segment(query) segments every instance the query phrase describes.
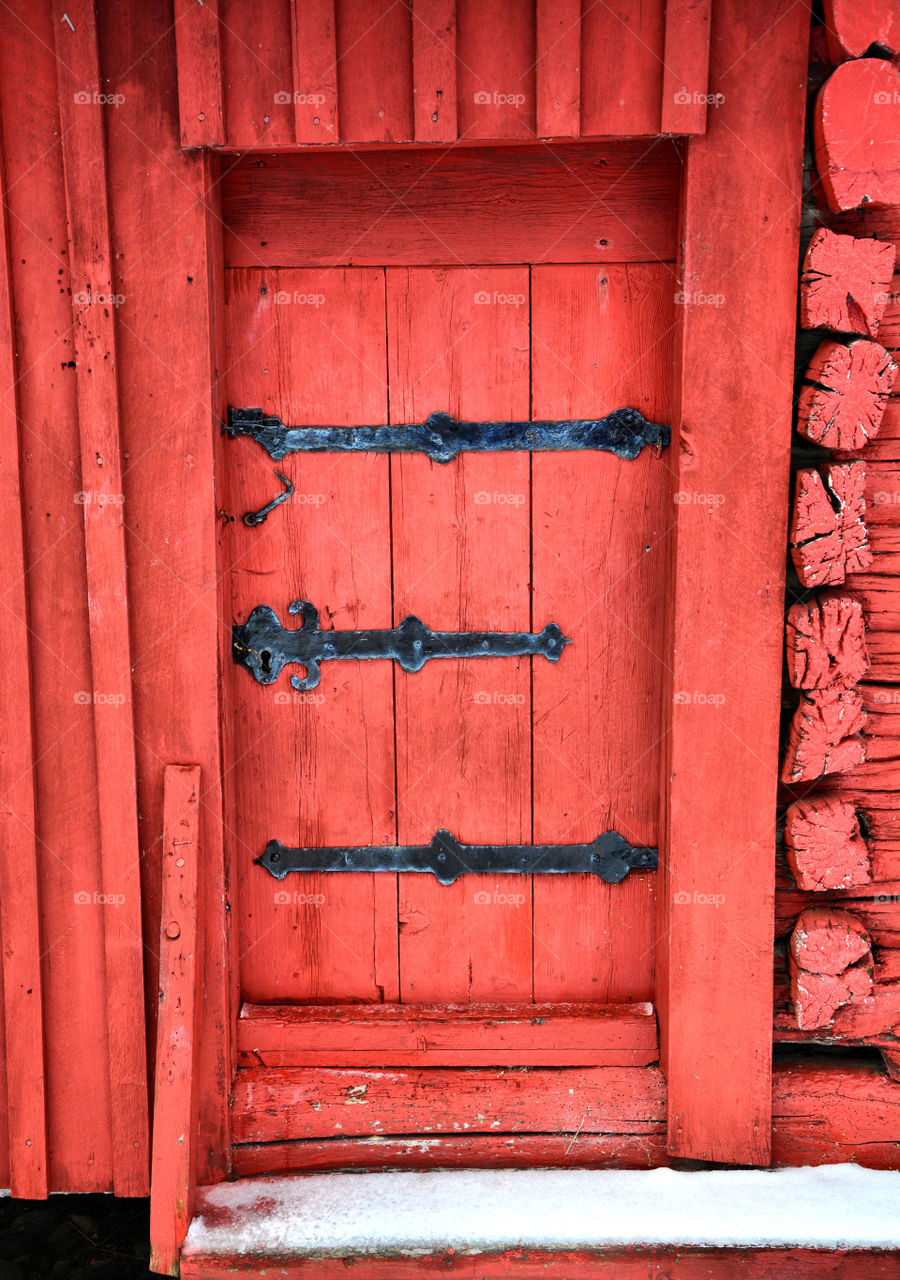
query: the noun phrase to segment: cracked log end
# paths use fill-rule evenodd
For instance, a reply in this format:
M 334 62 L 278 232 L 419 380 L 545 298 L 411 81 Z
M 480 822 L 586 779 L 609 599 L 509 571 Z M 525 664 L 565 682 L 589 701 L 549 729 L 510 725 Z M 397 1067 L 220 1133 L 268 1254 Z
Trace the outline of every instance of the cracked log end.
M 805 384 L 798 399 L 797 430 L 807 438 L 827 448 L 854 451 L 860 450 L 877 434 L 896 375 L 896 366 L 889 352 L 879 344 L 868 339 L 860 338 L 846 345 L 829 339 L 822 342 L 816 351 L 805 374 Z
M 847 58 L 860 58 L 874 44 L 892 53 L 900 53 L 900 4 L 895 0 L 872 4 L 872 0 L 825 0 L 824 9 L 826 37 L 829 59 L 833 63 L 843 62 Z
M 868 667 L 864 614 L 860 602 L 849 596 L 827 594 L 805 603 L 795 605 L 788 611 L 786 629 L 786 647 L 788 675 L 792 685 L 803 690 L 823 689 L 829 687 L 852 687 L 862 679 Z
M 870 935 L 850 912 L 823 906 L 810 908 L 800 913 L 791 937 L 789 960 L 792 1001 L 798 1028 L 808 1030 L 827 1025 L 841 1006 L 853 1000 L 864 1000 L 872 995 L 874 985 Z
M 832 211 L 838 212 L 863 206 L 888 206 L 900 204 L 900 74 L 890 61 L 874 58 L 862 58 L 839 65 L 822 87 L 816 100 L 813 123 L 815 160 L 824 195 Z
M 833 332 L 876 337 L 890 292 L 896 253 L 895 245 L 887 242 L 835 233 L 821 227 L 813 236 L 805 256 L 801 281 L 801 325 L 805 328 L 824 328 Z
M 857 766 L 865 761 L 865 744 L 861 734 L 866 724 L 866 715 L 861 696 L 856 689 L 831 688 L 811 691 L 803 695 L 792 721 L 782 771 L 782 781 L 789 784 L 810 780 Z
M 804 469 L 797 472 L 790 535 L 792 559 L 803 587 L 834 586 L 842 584 L 847 574 L 862 572 L 873 563 L 865 520 L 865 463 L 826 464 L 821 474 L 815 469 Z
M 811 891 L 846 888 L 871 883 L 871 863 L 869 849 L 860 829 L 856 807 L 849 801 L 818 796 L 793 802 L 787 809 L 785 827 L 785 851 L 788 864 L 798 888 Z

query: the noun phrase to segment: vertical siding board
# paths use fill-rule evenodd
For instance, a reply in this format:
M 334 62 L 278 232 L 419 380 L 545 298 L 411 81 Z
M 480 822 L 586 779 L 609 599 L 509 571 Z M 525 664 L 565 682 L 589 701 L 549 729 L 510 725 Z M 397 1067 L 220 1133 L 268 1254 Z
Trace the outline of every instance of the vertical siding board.
M 784 0 L 773 10 L 720 0 L 714 14 L 710 87 L 724 95 L 724 104 L 711 114 L 707 134 L 688 142 L 683 207 L 683 282 L 672 456 L 676 497 L 668 607 L 672 669 L 664 702 L 668 715 L 661 844 L 657 997 L 669 1091 L 669 1152 L 679 1157 L 764 1165 L 770 1160 L 773 905 L 775 866 L 775 822 L 785 562 L 808 12 L 807 6 Z
M 126 24 L 112 10 L 100 12 L 103 74 L 124 100 L 107 118 L 111 230 L 119 295 L 119 387 L 126 472 L 126 541 L 131 588 L 135 714 L 145 937 L 157 936 L 160 906 L 159 849 L 164 825 L 162 767 L 165 761 L 189 760 L 201 766 L 199 904 L 200 947 L 204 956 L 203 1025 L 195 1062 L 199 1107 L 197 1145 L 198 1181 L 211 1182 L 226 1176 L 231 1161 L 227 1097 L 232 1068 L 230 1029 L 237 1013 L 236 966 L 231 961 L 230 907 L 233 889 L 226 884 L 222 828 L 219 720 L 223 653 L 231 654 L 226 618 L 219 616 L 214 458 L 222 412 L 219 365 L 222 282 L 217 158 L 180 150 L 175 103 L 175 40 L 163 9 L 146 5 L 132 7 Z M 158 961 L 153 948 L 147 948 L 146 983 L 151 994 L 156 989 Z M 155 999 L 148 1000 L 151 1044 L 155 1035 Z M 149 101 L 163 103 L 161 112 L 147 112 Z
M 198 953 L 198 916 L 199 808 L 202 775 L 198 766 L 167 765 L 163 771 L 164 817 L 162 849 L 162 906 L 159 931 L 159 1015 L 157 1027 L 150 1220 L 151 1269 L 177 1277 L 179 1254 L 192 1214 L 196 1163 L 196 1095 L 194 1070 L 201 959 Z
M 26 562 L 22 522 L 18 424 L 16 406 L 16 366 L 11 291 L 7 216 L 5 204 L 0 209 L 0 426 L 0 500 L 6 513 L 4 533 L 0 541 L 0 580 L 4 585 L 0 611 L 0 649 L 8 658 L 0 671 L 0 809 L 0 899 L 6 1058 L 7 1128 L 9 1147 L 9 1183 L 13 1196 L 41 1198 L 48 1194 L 43 1010 L 42 1001 L 40 904 L 38 887 L 31 688 L 30 637 L 26 596 Z M 0 171 L 3 159 L 0 135 Z
M 218 0 L 174 0 L 174 13 L 178 71 L 178 95 L 182 145 L 186 148 L 221 146 L 225 143 L 219 39 L 219 23 Z
M 63 162 L 69 230 L 70 275 L 73 291 L 82 485 L 91 500 L 83 502 L 89 611 L 102 878 L 113 1146 L 114 1188 L 119 1195 L 143 1195 L 149 1190 L 146 1044 L 143 1002 L 143 962 L 130 647 L 123 512 L 122 461 L 120 444 L 112 266 L 109 241 L 102 94 L 93 4 L 84 1 L 73 5 L 54 4 Z
M 336 21 L 334 0 L 291 0 L 292 55 L 295 134 L 297 144 L 337 142 L 339 138 L 339 123 L 337 91 Z
M 711 0 L 667 0 L 665 19 L 664 65 L 661 116 L 661 132 L 669 134 L 702 134 L 706 127 L 708 85 Z
M 578 137 L 580 132 L 581 70 L 581 0 L 536 0 L 536 129 L 539 137 Z
M 45 1041 L 47 1128 L 52 1137 L 49 1160 L 49 1190 L 110 1191 L 112 1184 L 107 1022 L 104 977 L 104 907 L 97 897 L 102 887 L 99 849 L 90 652 L 79 450 L 71 292 L 69 287 L 65 196 L 59 141 L 58 90 L 51 5 L 19 0 L 0 15 L 0 104 L 5 124 L 11 275 L 15 314 L 24 534 L 29 569 L 26 583 L 30 631 L 40 910 L 43 945 L 42 971 Z
M 412 0 L 413 77 L 415 137 L 417 142 L 457 140 L 456 0 Z
M 603 4 L 585 4 L 582 27 L 581 130 L 583 136 L 656 135 L 659 131 L 663 72 L 665 0 L 645 0 L 639 5 L 630 0 L 604 0 Z
M 458 122 L 460 137 L 469 140 L 535 138 L 535 84 L 536 44 L 534 0 L 458 0 L 457 29 Z
M 219 0 L 222 74 L 226 140 L 230 148 L 242 148 L 289 146 L 294 142 L 294 126 L 291 17 L 289 0 L 269 0 L 265 5 L 249 4 L 244 0 Z M 158 98 L 158 89 L 151 87 L 153 99 Z
M 338 93 L 340 105 L 341 140 L 345 142 L 404 142 L 414 139 L 412 16 L 406 3 L 385 4 L 383 0 L 339 0 L 337 12 Z

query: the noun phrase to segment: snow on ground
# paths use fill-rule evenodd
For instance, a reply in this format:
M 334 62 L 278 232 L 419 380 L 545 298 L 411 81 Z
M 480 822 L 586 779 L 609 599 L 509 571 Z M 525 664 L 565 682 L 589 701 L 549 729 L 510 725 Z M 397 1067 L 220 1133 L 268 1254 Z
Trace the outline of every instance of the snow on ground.
M 551 1249 L 607 1248 L 630 1245 L 662 1245 L 851 1248 L 900 1248 L 900 1172 L 875 1171 L 847 1164 L 793 1169 L 684 1172 L 662 1168 L 648 1171 L 564 1170 L 389 1171 L 248 1179 L 202 1189 L 186 1243 L 187 1253 L 288 1255 L 419 1254 L 447 1251 L 476 1253 L 525 1247 Z

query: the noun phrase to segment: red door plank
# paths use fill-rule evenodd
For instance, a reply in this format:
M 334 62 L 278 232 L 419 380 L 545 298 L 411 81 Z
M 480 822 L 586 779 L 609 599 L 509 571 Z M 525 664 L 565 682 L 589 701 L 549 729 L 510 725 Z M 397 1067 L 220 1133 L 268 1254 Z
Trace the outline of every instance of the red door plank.
M 459 134 L 461 139 L 535 138 L 535 6 L 532 0 L 457 0 L 457 58 Z
M 235 1142 L 283 1141 L 292 1139 L 381 1134 L 568 1132 L 652 1133 L 665 1114 L 665 1082 L 657 1067 L 638 1068 L 600 1067 L 591 1068 L 498 1070 L 425 1068 L 392 1071 L 310 1068 L 247 1068 L 238 1072 L 233 1086 Z
M 182 146 L 188 148 L 222 146 L 225 140 L 222 94 L 218 0 L 174 0 L 174 18 L 177 56 L 179 111 Z
M 412 0 L 413 79 L 415 127 L 415 141 L 456 141 L 457 134 L 456 0 Z
M 12 289 L 15 300 L 23 518 L 29 569 L 26 581 L 28 618 L 33 640 L 30 649 L 39 861 L 41 930 L 45 952 L 42 980 L 47 1127 L 53 1138 L 48 1178 L 50 1190 L 109 1191 L 112 1184 L 106 1003 L 103 988 L 105 907 L 93 897 L 101 888 L 92 704 L 84 701 L 91 679 L 78 432 L 71 299 L 67 285 L 48 288 L 50 278 L 67 279 L 66 212 L 59 146 L 58 88 L 52 11 L 24 1 L 3 12 L 0 45 L 0 100 L 4 122 Z M 77 1046 L 78 1070 L 72 1069 L 72 1046 Z M 20 68 L 27 64 L 30 73 L 24 82 Z
M 188 759 L 202 768 L 200 909 L 198 921 L 206 963 L 202 1033 L 197 1046 L 195 1069 L 199 1096 L 198 1177 L 207 1182 L 226 1173 L 229 1147 L 227 1103 L 232 1022 L 237 1010 L 230 916 L 223 916 L 226 893 L 222 822 L 219 676 L 231 651 L 218 592 L 217 539 L 219 524 L 213 461 L 222 416 L 221 353 L 221 239 L 213 161 L 181 150 L 168 114 L 147 112 L 146 103 L 175 93 L 176 69 L 167 13 L 157 5 L 136 5 L 125 23 L 112 17 L 100 27 L 103 69 L 123 99 L 115 110 L 106 108 L 112 243 L 119 271 L 118 384 L 128 494 L 126 544 L 130 576 L 141 849 L 146 928 L 157 928 L 160 902 L 158 847 L 163 829 L 163 763 Z M 155 950 L 145 949 L 149 1036 L 154 1038 L 157 975 Z
M 663 780 L 657 997 L 669 1087 L 669 1149 L 674 1156 L 763 1165 L 770 1159 L 771 972 L 776 790 L 792 377 L 808 13 L 804 5 L 781 4 L 777 13 L 723 0 L 714 8 L 710 88 L 726 99 L 711 115 L 706 135 L 688 142 L 683 213 L 686 232 L 678 368 L 681 381 L 670 456 L 677 499 L 669 596 L 671 670 L 664 699 L 670 710 Z M 762 254 L 767 265 L 764 277 L 757 269 Z
M 266 1066 L 389 1066 L 412 1065 L 444 1066 L 535 1065 L 646 1065 L 658 1060 L 656 1026 L 652 1005 L 473 1005 L 467 1006 L 391 1004 L 362 1008 L 350 1006 L 315 1007 L 244 1005 L 238 1024 L 238 1046 L 251 1066 L 254 1060 Z
M 705 131 L 709 96 L 708 88 L 711 0 L 666 0 L 665 13 L 664 68 L 662 91 L 661 132 L 672 134 L 700 134 Z M 714 102 L 709 109 L 716 109 Z
M 629 0 L 609 0 L 603 3 L 585 5 L 582 24 L 582 99 L 581 136 L 601 136 L 657 134 L 660 128 L 660 105 L 663 85 L 665 0 L 648 0 L 636 6 Z
M 36 809 L 31 689 L 30 634 L 26 592 L 26 554 L 24 541 L 16 387 L 16 350 L 9 256 L 10 247 L 5 200 L 8 176 L 2 172 L 3 202 L 0 206 L 0 384 L 5 392 L 0 402 L 0 498 L 8 517 L 0 544 L 0 579 L 4 584 L 0 613 L 0 645 L 6 655 L 18 655 L 18 661 L 6 662 L 0 680 L 0 721 L 5 726 L 0 745 L 0 927 L 2 940 L 6 1129 L 2 1142 L 8 1145 L 8 1176 L 12 1196 L 42 1198 L 48 1194 L 48 1181 L 42 977 L 41 972 L 42 936 L 37 862 Z
M 337 142 L 339 137 L 338 125 L 336 25 L 334 0 L 291 0 L 292 52 L 295 134 L 297 143 Z
M 203 972 L 198 962 L 198 918 L 199 808 L 201 789 L 201 772 L 199 766 L 167 765 L 164 771 L 164 820 L 161 921 L 159 943 L 159 1017 L 157 1025 L 150 1218 L 151 1268 L 163 1274 L 177 1275 L 179 1254 L 193 1211 L 194 1180 L 196 1176 L 196 1094 L 194 1089 L 197 1024 L 195 1005 L 198 1001 Z
M 102 879 L 114 1180 L 119 1195 L 145 1195 L 148 1190 L 149 1147 L 139 858 L 129 626 L 123 510 L 124 501 L 116 367 L 114 285 L 108 220 L 102 92 L 93 4 L 86 1 L 70 6 L 54 3 L 60 110 L 77 367 L 76 371 L 90 627 L 90 643 Z
M 426 843 L 438 828 L 450 829 L 462 842 L 531 842 L 530 677 L 528 658 L 432 662 L 414 675 L 396 671 L 398 842 Z M 393 551 L 394 623 L 413 613 L 432 628 L 446 630 L 529 630 L 529 459 L 527 454 L 464 454 L 448 464 L 433 463 L 421 454 L 397 454 L 391 458 Z M 438 408 L 460 418 L 512 420 L 528 418 L 528 273 L 523 267 L 488 270 L 390 270 L 387 275 L 388 339 L 391 421 L 418 422 Z M 406 1002 L 530 1000 L 532 995 L 531 883 L 527 877 L 465 876 L 447 887 L 428 876 L 409 874 L 399 876 L 401 998 Z
M 363 156 L 343 154 L 247 157 L 236 162 L 223 179 L 227 267 L 256 267 L 268 262 L 283 266 L 503 264 L 519 262 L 654 261 L 675 259 L 676 235 L 670 211 L 678 197 L 678 163 L 672 142 L 561 144 L 552 148 L 449 148 L 439 155 L 371 150 Z
M 383 0 L 343 0 L 337 6 L 338 93 L 340 104 L 341 139 L 346 142 L 403 142 L 413 140 L 413 94 L 412 19 L 408 3 L 387 3 Z
M 581 68 L 581 0 L 536 0 L 536 131 L 539 137 L 578 137 L 580 130 Z
M 290 0 L 271 0 L 263 6 L 246 5 L 242 0 L 218 0 L 221 18 L 220 33 L 226 140 L 229 147 L 243 149 L 258 146 L 290 146 L 294 141 L 294 124 L 291 15 Z
M 573 640 L 557 667 L 534 665 L 534 841 L 589 841 L 612 826 L 633 843 L 656 845 L 662 687 L 665 665 L 661 602 L 667 587 L 662 541 L 671 516 L 669 459 L 645 450 L 637 460 L 623 461 L 608 452 L 536 454 L 532 461 L 534 529 L 534 612 L 537 625 L 552 617 Z M 623 406 L 637 407 L 653 422 L 671 421 L 674 273 L 669 265 L 535 267 L 532 304 L 533 418 L 593 417 Z M 621 884 L 609 885 L 592 876 L 535 878 L 535 1000 L 652 1000 L 655 874 L 632 874 Z
M 392 663 L 325 663 L 319 687 L 307 694 L 293 690 L 286 673 L 276 685 L 258 685 L 246 670 L 227 663 L 232 758 L 227 770 L 231 840 L 238 883 L 242 995 L 251 1000 L 368 1001 L 397 998 L 396 879 L 388 875 L 353 876 L 295 875 L 279 883 L 252 861 L 273 837 L 291 845 L 394 844 L 395 820 Z M 248 529 L 240 517 L 268 502 L 280 486 L 267 453 L 250 440 L 234 440 L 223 449 L 229 516 L 225 561 L 230 565 L 229 614 L 241 622 L 257 604 L 269 604 L 287 625 L 289 601 L 303 598 L 317 606 L 323 629 L 391 626 L 388 459 L 384 456 L 313 454 L 286 459 L 279 467 L 295 484 L 295 496 L 262 525 Z M 228 272 L 226 364 L 229 404 L 262 407 L 292 423 L 376 423 L 386 421 L 384 277 L 382 271 Z

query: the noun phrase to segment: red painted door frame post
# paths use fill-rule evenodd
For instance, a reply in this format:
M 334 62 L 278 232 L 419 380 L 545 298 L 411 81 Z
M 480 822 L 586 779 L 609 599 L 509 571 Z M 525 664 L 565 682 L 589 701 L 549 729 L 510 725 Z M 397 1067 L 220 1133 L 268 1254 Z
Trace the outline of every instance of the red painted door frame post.
M 672 453 L 674 499 L 668 656 L 670 663 L 662 799 L 657 997 L 662 1057 L 669 1087 L 668 1150 L 676 1156 L 733 1163 L 768 1164 L 771 1156 L 772 971 L 776 788 L 784 607 L 784 581 L 809 7 L 786 0 L 763 6 L 718 0 L 713 7 L 707 134 L 687 141 L 682 202 L 681 311 Z

